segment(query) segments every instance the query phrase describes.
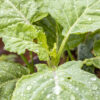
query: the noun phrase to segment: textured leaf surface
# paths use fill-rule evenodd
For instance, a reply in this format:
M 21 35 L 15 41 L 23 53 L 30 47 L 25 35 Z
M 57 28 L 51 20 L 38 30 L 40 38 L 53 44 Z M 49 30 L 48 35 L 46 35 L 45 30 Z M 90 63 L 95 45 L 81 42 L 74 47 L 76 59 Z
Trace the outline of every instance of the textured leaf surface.
M 67 34 L 74 33 L 83 33 L 98 30 L 96 29 L 100 29 L 100 0 L 44 0 L 45 4 L 47 8 L 46 8 L 53 18 L 57 20 L 57 22 L 59 22 L 65 29 L 65 33 L 69 33 Z
M 15 87 L 15 85 L 18 79 L 23 75 L 25 75 L 29 73 L 29 72 L 25 67 L 18 64 L 7 62 L 0 62 L 0 100 L 11 100 L 11 97 Z
M 2 29 L 12 25 L 12 24 L 16 24 L 21 22 L 22 23 L 30 24 L 35 21 L 39 20 L 46 16 L 47 15 L 43 13 L 42 15 L 42 12 L 39 12 L 39 9 L 41 5 L 40 4 L 36 4 L 38 3 L 34 0 L 0 0 L 0 29 Z
M 100 98 L 100 80 L 94 75 L 89 73 L 82 70 L 81 69 L 81 68 L 83 64 L 81 61 L 76 62 L 74 61 L 66 63 L 65 64 L 61 66 L 55 71 L 49 70 L 46 72 L 41 72 L 31 75 L 22 77 L 18 82 L 15 90 L 13 94 L 12 100 L 47 100 L 99 100 Z
M 42 30 L 41 28 L 35 26 L 24 24 L 23 24 L 19 23 L 21 24 L 14 25 L 10 27 L 9 27 L 1 32 L 4 34 L 0 34 L 0 36 L 3 38 L 3 42 L 5 43 L 5 49 L 11 52 L 14 52 L 20 54 L 24 54 L 26 49 L 30 50 L 28 51 L 33 51 L 39 55 L 40 60 L 48 60 L 48 48 L 45 34 Z M 34 43 L 35 39 L 37 39 L 36 44 L 35 41 Z
M 0 5 L 0 37 L 2 37 L 5 45 L 5 49 L 11 52 L 15 52 L 16 53 L 21 54 L 25 53 L 25 50 L 28 49 L 29 51 L 33 51 L 39 55 L 40 60 L 46 60 L 48 59 L 48 55 L 47 51 L 46 51 L 48 47 L 47 46 L 45 33 L 41 32 L 43 31 L 40 32 L 41 29 L 34 26 L 32 26 L 32 23 L 41 19 L 48 15 L 39 10 L 40 9 L 42 5 L 38 2 L 38 5 L 36 1 L 37 0 L 27 0 L 29 1 L 23 0 L 1 0 L 0 3 L 1 7 Z M 34 41 L 34 39 L 36 39 L 36 43 L 32 41 Z M 38 44 L 37 42 L 38 40 Z M 45 52 L 45 54 L 43 53 Z M 20 23 L 22 24 L 19 24 Z M 44 54 L 44 57 L 43 55 Z

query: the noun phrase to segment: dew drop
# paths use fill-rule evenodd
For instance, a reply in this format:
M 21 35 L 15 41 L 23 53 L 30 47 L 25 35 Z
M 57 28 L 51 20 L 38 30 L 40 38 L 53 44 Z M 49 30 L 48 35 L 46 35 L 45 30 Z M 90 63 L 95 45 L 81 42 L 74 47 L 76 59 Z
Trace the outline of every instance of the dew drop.
M 39 52 L 38 48 L 37 50 L 36 48 L 35 52 Z
M 97 10 L 95 11 L 100 12 L 100 10 Z
M 1 9 L 0 14 L 2 15 L 4 13 Z
M 32 86 L 28 86 L 27 89 L 27 90 L 31 90 Z
M 50 94 L 49 95 L 48 93 L 47 98 L 50 98 Z
M 91 79 L 92 81 L 96 81 L 96 77 L 92 77 Z
M 61 91 L 61 89 L 59 85 L 55 86 L 55 88 L 53 90 L 54 94 L 59 95 Z
M 80 90 L 78 89 L 80 88 L 76 88 L 76 91 Z
M 93 19 L 89 18 L 87 19 L 90 21 Z

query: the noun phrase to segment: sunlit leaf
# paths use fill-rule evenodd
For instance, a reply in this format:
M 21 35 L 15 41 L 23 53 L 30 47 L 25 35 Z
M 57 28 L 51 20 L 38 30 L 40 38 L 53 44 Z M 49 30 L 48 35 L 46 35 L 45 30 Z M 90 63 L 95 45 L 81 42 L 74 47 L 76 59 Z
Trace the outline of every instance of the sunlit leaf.
M 44 72 L 40 72 L 35 74 L 22 77 L 17 83 L 16 88 L 13 94 L 12 100 L 20 100 L 18 99 L 25 100 L 60 100 L 80 100 L 84 99 L 89 100 L 99 100 L 100 98 L 100 80 L 94 75 L 84 71 L 81 68 L 83 64 L 81 61 L 75 62 L 74 60 L 73 62 L 69 62 L 64 64 L 65 65 L 58 66 L 60 67 L 56 70 L 53 70 L 55 71 L 49 69 L 48 71 Z

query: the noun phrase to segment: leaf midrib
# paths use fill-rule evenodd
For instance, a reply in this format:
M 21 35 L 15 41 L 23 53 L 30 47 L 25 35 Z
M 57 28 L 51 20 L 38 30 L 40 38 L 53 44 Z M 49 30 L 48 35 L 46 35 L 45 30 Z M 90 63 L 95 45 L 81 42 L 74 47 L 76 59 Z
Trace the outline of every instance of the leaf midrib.
M 94 6 L 97 2 L 98 4 L 98 1 L 96 2 L 92 5 L 88 5 L 87 3 L 87 6 L 85 10 L 83 12 L 79 17 L 80 18 L 76 19 L 75 23 L 73 23 L 73 24 L 69 29 L 67 33 L 66 31 L 66 33 L 60 47 L 58 52 L 57 63 L 58 66 L 59 60 L 60 58 L 64 49 L 65 45 L 68 40 L 71 33 L 73 29 L 81 18 L 81 16 L 83 16 L 86 12 L 88 8 Z M 87 1 L 88 3 L 88 0 Z
M 24 14 L 18 9 L 16 7 L 10 0 L 7 0 L 10 4 L 17 12 L 24 20 L 27 24 L 32 24 L 27 20 L 29 19 L 25 18 Z
M 81 16 L 79 16 L 75 22 L 70 28 L 67 33 L 69 35 L 74 27 L 78 22 L 81 18 L 82 15 L 83 16 L 85 14 L 89 7 L 91 7 L 100 1 L 100 0 L 96 1 L 93 5 L 89 6 L 88 7 L 88 3 L 86 8 L 84 11 L 81 15 Z M 88 2 L 88 0 L 86 1 Z

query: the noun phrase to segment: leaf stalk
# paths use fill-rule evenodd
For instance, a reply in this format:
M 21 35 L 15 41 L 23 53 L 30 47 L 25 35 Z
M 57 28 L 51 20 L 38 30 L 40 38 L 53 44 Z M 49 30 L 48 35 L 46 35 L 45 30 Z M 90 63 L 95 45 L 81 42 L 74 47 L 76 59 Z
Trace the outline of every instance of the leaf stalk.
M 22 59 L 25 63 L 29 69 L 31 74 L 32 73 L 34 72 L 33 66 L 31 66 L 31 63 L 30 65 L 28 61 L 23 54 L 21 55 L 20 55 Z

